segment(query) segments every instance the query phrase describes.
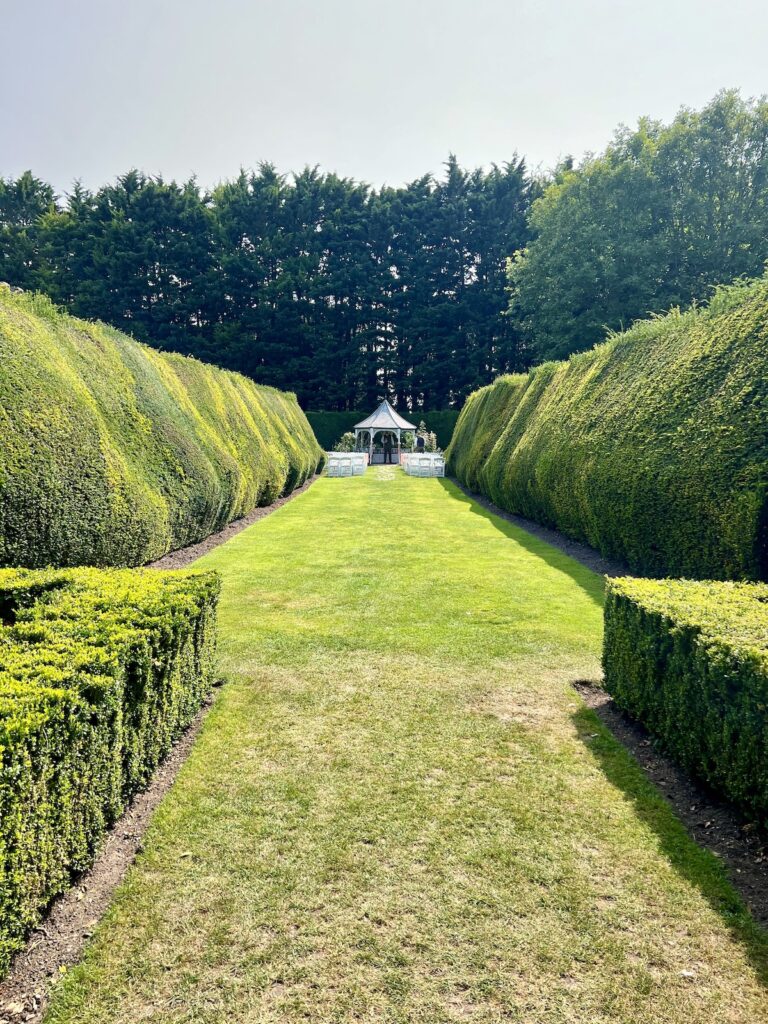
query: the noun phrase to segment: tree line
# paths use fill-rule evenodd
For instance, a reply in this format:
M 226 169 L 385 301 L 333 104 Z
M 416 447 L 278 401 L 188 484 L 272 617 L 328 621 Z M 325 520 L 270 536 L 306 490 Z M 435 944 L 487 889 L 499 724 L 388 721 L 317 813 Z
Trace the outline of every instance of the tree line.
M 428 175 L 401 188 L 378 189 L 309 167 L 289 180 L 268 163 L 204 193 L 193 180 L 182 185 L 132 171 L 93 193 L 77 184 L 63 203 L 58 203 L 51 187 L 30 174 L 0 184 L 1 278 L 21 287 L 41 289 L 78 316 L 103 319 L 148 343 L 194 355 L 296 393 L 304 407 L 334 410 L 369 408 L 386 392 L 403 408 L 449 408 L 496 374 L 524 366 L 527 359 L 506 309 L 506 258 L 528 240 L 527 214 L 536 187 L 517 157 L 503 166 L 467 172 L 451 157 L 440 181 Z
M 621 128 L 603 154 L 574 167 L 569 160 L 557 169 L 550 184 L 532 205 L 529 220 L 532 243 L 513 257 L 510 273 L 511 315 L 522 336 L 522 343 L 534 362 L 566 356 L 603 340 L 607 329 L 616 331 L 629 327 L 634 320 L 706 299 L 717 285 L 761 274 L 768 256 L 768 100 L 744 101 L 735 90 L 721 93 L 700 112 L 683 109 L 669 125 L 643 118 L 635 130 Z
M 643 118 L 636 129 L 621 128 L 603 154 L 576 163 L 568 158 L 549 175 L 532 174 L 519 156 L 491 169 L 466 170 L 451 156 L 440 179 L 427 175 L 401 187 L 376 188 L 310 167 L 289 178 L 267 163 L 209 191 L 132 171 L 94 192 L 77 183 L 63 200 L 31 172 L 0 182 L 0 278 L 26 289 L 40 289 L 78 316 L 102 319 L 153 345 L 188 353 L 296 393 L 304 407 L 333 410 L 369 408 L 385 393 L 403 409 L 437 409 L 460 405 L 468 393 L 499 375 L 587 348 L 640 317 L 706 298 L 716 284 L 760 273 L 768 256 L 768 101 L 721 92 L 701 111 L 682 110 L 669 125 Z

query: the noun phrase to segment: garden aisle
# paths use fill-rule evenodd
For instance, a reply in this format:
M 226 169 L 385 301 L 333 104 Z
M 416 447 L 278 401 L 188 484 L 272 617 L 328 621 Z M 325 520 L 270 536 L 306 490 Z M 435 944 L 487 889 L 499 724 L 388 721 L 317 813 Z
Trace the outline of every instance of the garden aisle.
M 222 658 L 228 679 L 183 771 L 154 819 L 141 854 L 80 964 L 62 983 L 47 1019 L 57 1024 L 371 1022 L 517 1021 L 532 1024 L 768 1022 L 764 938 L 752 927 L 714 858 L 694 846 L 643 776 L 575 696 L 571 680 L 599 677 L 602 581 L 569 558 L 483 511 L 445 481 L 412 479 L 390 469 L 371 469 L 364 478 L 318 481 L 309 491 L 196 563 L 223 573 Z

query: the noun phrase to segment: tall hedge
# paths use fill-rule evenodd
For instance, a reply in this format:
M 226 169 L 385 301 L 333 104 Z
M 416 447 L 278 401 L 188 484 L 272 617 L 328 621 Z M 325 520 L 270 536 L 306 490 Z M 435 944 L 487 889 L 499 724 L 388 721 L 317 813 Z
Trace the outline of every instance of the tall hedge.
M 765 825 L 768 819 L 768 585 L 761 583 L 706 582 L 627 579 L 609 580 L 606 599 L 603 661 L 606 687 L 619 705 L 661 739 L 666 748 L 688 770 Z
M 261 504 L 267 504 L 314 474 L 323 456 L 295 397 L 187 357 L 155 351 L 106 326 L 80 321 L 59 312 L 41 296 L 15 295 L 0 286 L 0 564 L 36 567 L 48 565 L 139 565 L 206 536 Z
M 0 570 L 0 975 L 51 899 L 69 885 L 73 873 L 89 866 L 106 829 L 113 823 L 132 795 L 144 786 L 174 740 L 193 717 L 212 684 L 218 580 L 215 574 L 92 569 L 40 570 Z
M 499 506 L 560 530 L 627 564 L 632 571 L 645 575 L 759 579 L 768 576 L 768 277 L 719 290 L 708 306 L 642 322 L 592 350 L 563 362 L 542 364 L 525 377 L 505 377 L 470 397 L 462 412 L 448 454 L 449 465 L 462 483 L 487 495 Z
M 528 377 L 522 374 L 499 377 L 493 384 L 482 388 L 470 395 L 461 413 L 456 430 L 459 434 L 456 441 L 451 443 L 448 453 L 452 470 L 463 483 L 475 492 L 481 489 L 480 471 L 517 405 L 528 383 Z

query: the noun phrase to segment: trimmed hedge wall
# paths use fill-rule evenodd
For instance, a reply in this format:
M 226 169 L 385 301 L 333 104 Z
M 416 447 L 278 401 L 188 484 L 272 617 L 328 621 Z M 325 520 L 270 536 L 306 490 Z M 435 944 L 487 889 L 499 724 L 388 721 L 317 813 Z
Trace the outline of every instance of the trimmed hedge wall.
M 323 450 L 330 451 L 345 432 L 352 431 L 355 424 L 366 418 L 372 410 L 363 411 L 307 411 L 306 416 Z M 449 445 L 460 411 L 452 409 L 429 412 L 417 411 L 413 413 L 407 411 L 403 413 L 406 419 L 418 426 L 423 419 L 429 430 L 435 432 L 440 448 L 445 449 Z
M 640 580 L 627 578 L 608 581 L 603 658 L 606 687 L 621 708 L 640 721 L 663 742 L 667 749 L 685 768 L 765 825 L 768 821 L 768 584 Z
M 13 294 L 0 287 L 0 564 L 36 567 L 51 565 L 138 565 L 199 540 L 261 504 L 267 504 L 302 483 L 322 464 L 322 453 L 294 397 L 184 356 L 157 352 L 106 326 L 80 321 L 59 312 L 42 296 Z
M 456 442 L 452 442 L 448 452 L 451 470 L 467 487 L 476 492 L 482 489 L 481 472 L 493 448 L 518 405 L 528 383 L 527 375 L 517 374 L 498 378 L 494 383 L 471 394 L 462 411 L 457 429 L 460 433 Z
M 469 397 L 447 454 L 450 468 L 462 483 L 487 495 L 501 507 L 557 529 L 623 562 L 639 575 L 758 580 L 768 575 L 768 277 L 718 291 L 709 306 L 642 322 L 604 344 L 564 362 L 543 364 L 526 376 L 504 377 Z
M 214 574 L 90 569 L 29 571 L 0 569 L 0 974 L 53 897 L 68 887 L 73 873 L 89 867 L 106 828 L 119 816 L 130 797 L 143 787 L 178 735 L 191 721 L 212 684 L 218 578 Z

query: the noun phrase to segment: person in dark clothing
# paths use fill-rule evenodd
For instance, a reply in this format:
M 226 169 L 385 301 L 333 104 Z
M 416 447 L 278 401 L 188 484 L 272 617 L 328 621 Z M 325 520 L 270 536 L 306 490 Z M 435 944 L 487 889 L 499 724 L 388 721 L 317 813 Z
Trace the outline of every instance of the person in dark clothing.
M 392 440 L 391 435 L 387 433 L 384 436 L 383 442 L 384 456 L 384 462 L 388 464 L 392 462 Z
M 421 435 L 417 435 L 416 442 L 416 447 L 418 452 L 420 453 L 424 452 L 425 446 L 425 438 Z

